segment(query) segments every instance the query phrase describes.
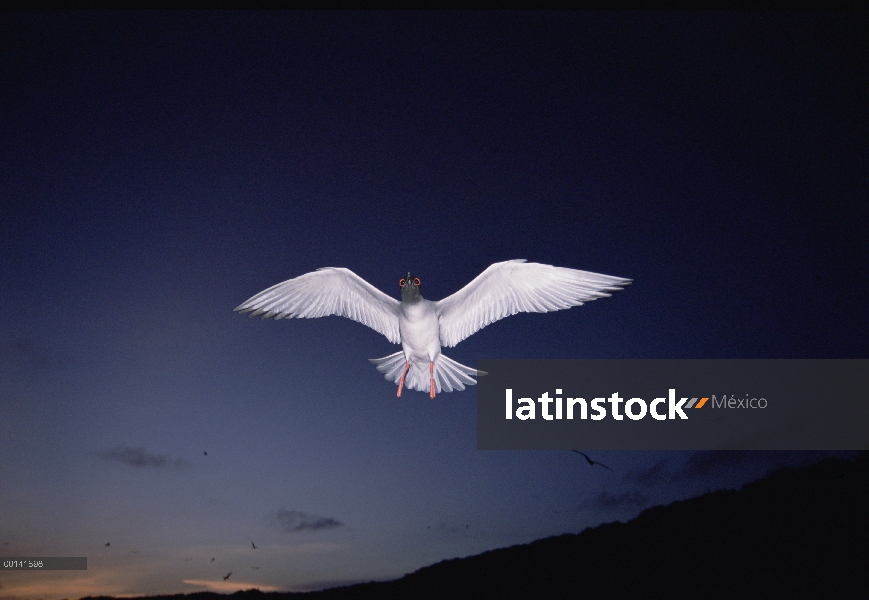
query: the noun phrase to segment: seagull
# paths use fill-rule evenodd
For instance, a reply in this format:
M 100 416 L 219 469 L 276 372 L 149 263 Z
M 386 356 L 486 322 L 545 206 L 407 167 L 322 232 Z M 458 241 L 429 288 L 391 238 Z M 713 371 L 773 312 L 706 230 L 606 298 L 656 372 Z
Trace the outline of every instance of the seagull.
M 224 581 L 228 580 L 228 579 L 232 573 L 233 572 L 230 572 L 225 576 L 223 578 Z
M 577 450 L 570 450 L 581 455 L 584 457 L 590 466 L 597 465 L 601 466 L 611 471 L 614 471 L 609 467 L 602 463 L 595 461 L 591 459 L 584 453 Z
M 391 342 L 402 346 L 402 350 L 383 358 L 369 359 L 386 378 L 398 384 L 397 397 L 405 388 L 428 392 L 431 399 L 440 391 L 464 390 L 466 385 L 474 385 L 477 377 L 486 373 L 458 363 L 441 353 L 441 347 L 452 347 L 489 324 L 519 312 L 547 312 L 565 309 L 605 297 L 631 283 L 631 279 L 524 261 L 520 259 L 494 263 L 461 290 L 439 301 L 430 301 L 422 297 L 420 279 L 409 274 L 400 279 L 401 300 L 390 297 L 346 268 L 325 267 L 275 285 L 255 295 L 233 310 L 251 317 L 274 318 L 314 318 L 332 315 L 348 317 L 378 331 Z
M 256 549 L 256 547 L 254 543 L 252 542 L 251 542 L 253 550 L 254 549 Z

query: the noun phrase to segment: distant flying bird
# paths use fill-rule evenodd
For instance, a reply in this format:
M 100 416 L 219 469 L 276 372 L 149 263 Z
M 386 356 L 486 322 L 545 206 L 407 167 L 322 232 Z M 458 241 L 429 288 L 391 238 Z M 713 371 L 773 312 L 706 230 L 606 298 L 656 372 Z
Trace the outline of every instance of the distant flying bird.
M 109 545 L 111 544 L 107 542 L 104 546 L 107 547 L 111 546 Z
M 207 456 L 207 451 L 204 451 L 204 455 Z
M 505 317 L 521 312 L 547 312 L 564 309 L 605 297 L 631 283 L 630 279 L 530 262 L 520 259 L 493 264 L 461 290 L 439 301 L 424 300 L 420 291 L 421 281 L 409 275 L 400 279 L 401 301 L 388 296 L 346 268 L 325 267 L 278 284 L 255 295 L 234 309 L 251 317 L 274 318 L 313 318 L 335 315 L 351 318 L 383 334 L 390 342 L 402 345 L 402 351 L 377 359 L 369 359 L 387 379 L 398 384 L 397 397 L 405 387 L 429 393 L 433 399 L 437 392 L 459 390 L 476 383 L 475 377 L 486 373 L 460 364 L 440 353 L 442 346 L 452 347 L 487 325 Z
M 223 578 L 224 581 L 228 580 L 228 579 L 232 573 L 233 572 L 230 572 L 225 576 Z
M 215 560 L 215 559 L 213 556 L 210 561 L 210 562 L 214 562 Z
M 591 459 L 584 453 L 577 450 L 570 450 L 581 455 L 584 457 L 590 466 L 597 465 L 601 466 L 611 471 L 613 471 L 611 468 L 597 461 Z
M 254 549 L 256 549 L 257 548 L 253 542 L 251 542 L 253 550 Z

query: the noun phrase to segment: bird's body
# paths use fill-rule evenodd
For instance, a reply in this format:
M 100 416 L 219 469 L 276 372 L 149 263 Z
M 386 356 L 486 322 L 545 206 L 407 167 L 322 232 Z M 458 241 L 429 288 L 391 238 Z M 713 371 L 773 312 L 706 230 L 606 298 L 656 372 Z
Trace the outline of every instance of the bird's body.
M 421 298 L 419 301 L 411 303 L 402 303 L 399 324 L 402 348 L 405 355 L 412 363 L 434 361 L 440 353 L 441 347 L 439 336 L 439 329 L 438 318 L 435 303 Z
M 404 387 L 429 392 L 431 399 L 440 391 L 461 390 L 476 383 L 475 377 L 486 373 L 458 363 L 441 353 L 442 346 L 451 347 L 492 322 L 519 312 L 546 312 L 564 309 L 603 297 L 631 283 L 629 279 L 517 260 L 493 264 L 466 286 L 451 296 L 437 302 L 424 299 L 420 291 L 420 279 L 409 276 L 400 280 L 402 301 L 398 301 L 375 288 L 351 271 L 343 268 L 322 268 L 268 288 L 237 307 L 235 311 L 265 318 L 313 318 L 331 315 L 345 316 L 371 327 L 402 347 L 401 351 L 379 359 L 370 359 L 387 379 L 397 383 L 399 397 Z

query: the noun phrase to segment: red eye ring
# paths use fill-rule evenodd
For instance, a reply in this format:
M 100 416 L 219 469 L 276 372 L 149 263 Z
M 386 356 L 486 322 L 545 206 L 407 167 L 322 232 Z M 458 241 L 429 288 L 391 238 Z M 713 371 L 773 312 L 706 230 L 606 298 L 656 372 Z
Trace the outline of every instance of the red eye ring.
M 414 278 L 414 285 L 418 287 L 421 283 L 419 278 Z
M 399 282 L 400 287 L 404 287 L 405 283 L 406 285 L 406 281 L 403 277 Z

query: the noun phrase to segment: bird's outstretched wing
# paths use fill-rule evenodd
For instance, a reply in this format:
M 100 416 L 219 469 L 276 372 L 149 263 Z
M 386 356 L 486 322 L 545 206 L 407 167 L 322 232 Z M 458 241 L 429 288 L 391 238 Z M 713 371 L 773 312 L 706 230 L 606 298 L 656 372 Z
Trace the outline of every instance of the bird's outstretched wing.
M 629 279 L 536 263 L 528 263 L 523 259 L 494 263 L 466 286 L 454 294 L 436 303 L 440 324 L 441 346 L 452 347 L 482 328 L 500 319 L 521 312 L 547 312 L 570 308 L 598 298 L 607 297 L 631 283 Z
M 276 318 L 314 318 L 332 315 L 344 316 L 372 328 L 385 336 L 393 343 L 400 343 L 399 323 L 400 301 L 388 296 L 346 268 L 325 267 L 278 284 L 255 295 L 233 310 L 242 313 L 250 313 L 249 317 Z

